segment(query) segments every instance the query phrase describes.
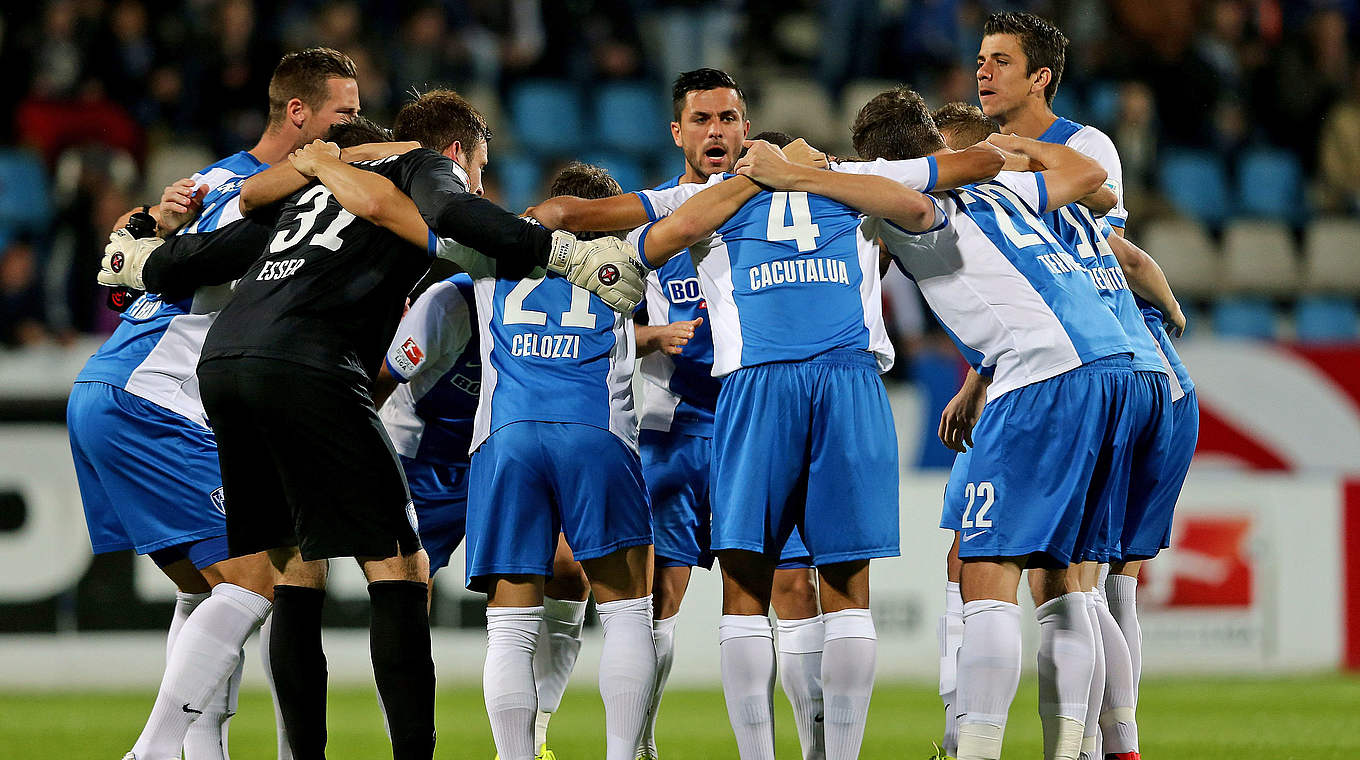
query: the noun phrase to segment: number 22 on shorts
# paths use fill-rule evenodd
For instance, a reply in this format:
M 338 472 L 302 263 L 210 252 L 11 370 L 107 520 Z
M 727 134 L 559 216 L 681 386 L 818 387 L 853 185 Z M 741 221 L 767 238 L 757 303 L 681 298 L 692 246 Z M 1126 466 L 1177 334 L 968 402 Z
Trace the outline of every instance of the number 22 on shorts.
M 983 481 L 976 483 L 966 483 L 965 494 L 967 501 L 961 525 L 963 529 L 979 528 L 980 529 L 991 528 L 994 522 L 986 517 L 996 498 L 996 491 L 991 481 Z M 978 505 L 978 511 L 974 517 L 973 508 Z

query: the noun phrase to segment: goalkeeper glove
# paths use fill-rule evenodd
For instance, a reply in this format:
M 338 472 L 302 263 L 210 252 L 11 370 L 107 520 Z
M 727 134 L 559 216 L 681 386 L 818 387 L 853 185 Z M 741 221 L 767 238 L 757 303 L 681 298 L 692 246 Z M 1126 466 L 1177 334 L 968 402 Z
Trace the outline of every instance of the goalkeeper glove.
M 569 232 L 559 230 L 553 233 L 546 269 L 564 276 L 572 283 L 596 294 L 615 311 L 630 315 L 642 299 L 647 271 L 633 245 L 611 236 L 585 241 L 579 240 Z
M 128 287 L 138 290 L 145 290 L 142 274 L 147 258 L 166 241 L 157 237 L 135 238 L 127 229 L 118 229 L 111 234 L 101 262 L 101 268 L 96 281 L 101 285 L 112 287 Z

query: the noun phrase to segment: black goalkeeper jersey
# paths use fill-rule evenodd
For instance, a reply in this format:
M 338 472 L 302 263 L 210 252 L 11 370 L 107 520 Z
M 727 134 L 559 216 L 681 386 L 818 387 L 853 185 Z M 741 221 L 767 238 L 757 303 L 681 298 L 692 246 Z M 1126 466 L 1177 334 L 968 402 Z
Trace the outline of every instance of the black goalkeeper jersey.
M 294 194 L 282 203 L 264 251 L 239 280 L 232 298 L 219 314 L 205 341 L 200 360 L 250 356 L 291 361 L 367 382 L 376 375 L 389 342 L 403 314 L 406 297 L 430 266 L 434 249 L 421 249 L 345 210 L 325 186 L 316 183 Z M 513 216 L 472 195 L 455 171 L 451 160 L 431 150 L 419 149 L 400 155 L 354 165 L 385 176 L 412 198 L 430 224 L 439 230 L 453 206 L 465 210 L 458 226 L 466 233 L 481 233 L 507 217 L 518 224 Z M 525 239 L 521 233 L 516 240 L 497 239 L 510 250 L 527 246 L 546 252 L 547 240 Z M 487 206 L 499 213 L 488 224 L 468 226 Z M 481 234 L 458 234 L 459 242 Z

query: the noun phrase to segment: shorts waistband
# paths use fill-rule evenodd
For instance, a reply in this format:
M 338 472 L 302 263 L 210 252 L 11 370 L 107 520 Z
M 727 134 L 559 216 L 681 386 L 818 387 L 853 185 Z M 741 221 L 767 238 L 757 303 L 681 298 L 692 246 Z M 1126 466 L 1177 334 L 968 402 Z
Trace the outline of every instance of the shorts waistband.
M 1133 372 L 1132 355 L 1128 353 L 1120 353 L 1095 359 L 1080 366 L 1074 371 L 1096 371 L 1105 372 L 1112 371 L 1121 372 L 1125 371 Z
M 838 348 L 818 354 L 803 361 L 807 363 L 848 365 L 869 368 L 877 372 L 878 367 L 877 358 L 870 352 L 862 349 Z

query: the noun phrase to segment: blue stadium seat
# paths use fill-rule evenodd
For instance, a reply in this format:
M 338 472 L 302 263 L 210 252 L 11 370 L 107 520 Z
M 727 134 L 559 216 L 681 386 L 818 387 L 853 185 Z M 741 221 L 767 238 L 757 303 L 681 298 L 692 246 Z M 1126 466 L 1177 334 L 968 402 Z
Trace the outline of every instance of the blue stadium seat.
M 543 192 L 541 167 L 536 160 L 522 156 L 499 156 L 488 165 L 488 172 L 494 174 L 498 182 L 505 207 L 517 213 L 542 199 Z
M 568 155 L 578 149 L 585 136 L 580 105 L 575 87 L 569 82 L 549 80 L 530 80 L 516 86 L 509 95 L 510 116 L 518 143 L 525 149 L 541 154 Z
M 1214 332 L 1220 337 L 1270 340 L 1276 337 L 1276 318 L 1274 308 L 1270 301 L 1264 298 L 1242 297 L 1224 298 L 1212 306 L 1212 320 Z
M 657 87 L 643 83 L 615 83 L 602 86 L 595 99 L 594 125 L 597 142 L 611 150 L 640 154 L 647 154 L 671 144 L 666 105 Z
M 52 203 L 45 169 L 36 155 L 24 150 L 5 149 L 0 151 L 0 227 L 17 232 L 44 232 L 52 216 Z
M 1296 224 L 1303 222 L 1306 216 L 1306 197 L 1302 183 L 1302 169 L 1297 159 L 1288 152 L 1270 149 L 1262 149 L 1247 152 L 1237 165 L 1237 200 L 1242 213 Z
M 1087 116 L 1093 124 L 1103 129 L 1115 125 L 1119 117 L 1122 83 L 1110 81 L 1099 81 L 1094 83 L 1088 88 L 1087 97 Z
M 1052 106 L 1053 112 L 1071 120 L 1084 124 L 1087 120 L 1087 110 L 1084 102 L 1076 93 L 1075 89 L 1063 87 L 1056 93 Z
M 581 160 L 587 163 L 602 167 L 618 182 L 625 193 L 652 186 L 646 182 L 646 174 L 639 162 L 627 155 L 614 153 L 597 153 L 583 156 Z
M 1213 154 L 1205 151 L 1183 150 L 1168 151 L 1161 163 L 1160 172 L 1161 189 L 1181 213 L 1214 227 L 1220 226 L 1232 211 L 1232 204 L 1225 170 L 1221 161 Z
M 1351 342 L 1360 337 L 1360 313 L 1353 299 L 1341 297 L 1319 296 L 1302 297 L 1296 304 L 1295 315 L 1296 338 L 1301 342 L 1318 343 Z

